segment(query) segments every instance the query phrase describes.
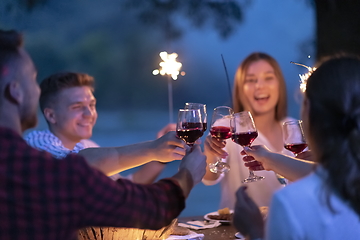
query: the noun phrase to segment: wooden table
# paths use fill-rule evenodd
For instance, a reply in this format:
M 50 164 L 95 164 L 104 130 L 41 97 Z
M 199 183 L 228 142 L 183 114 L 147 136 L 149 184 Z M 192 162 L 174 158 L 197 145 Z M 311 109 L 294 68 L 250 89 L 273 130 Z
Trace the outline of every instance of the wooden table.
M 195 232 L 204 234 L 204 239 L 202 240 L 223 240 L 236 239 L 235 234 L 237 231 L 230 223 L 228 224 L 223 224 L 215 228 L 199 230 L 191 230 Z M 205 218 L 202 216 L 195 216 L 193 217 L 183 217 L 179 218 L 179 222 L 193 221 L 198 220 L 202 221 Z
M 101 228 L 97 227 L 93 227 L 89 228 L 85 228 L 79 231 L 78 239 L 81 240 L 115 239 L 124 240 L 147 239 L 154 239 L 154 236 L 158 236 L 155 238 L 159 240 L 158 235 L 163 232 L 161 230 L 157 231 L 153 230 L 148 230 L 132 228 L 125 228 L 105 227 Z M 197 233 L 205 234 L 203 240 L 232 240 L 236 239 L 235 234 L 237 231 L 230 223 L 226 223 L 214 228 L 208 229 L 198 230 L 190 229 Z M 205 217 L 201 216 L 195 216 L 193 217 L 182 217 L 178 219 L 178 222 L 196 221 L 197 220 L 203 221 Z M 163 237 L 160 238 L 163 239 Z

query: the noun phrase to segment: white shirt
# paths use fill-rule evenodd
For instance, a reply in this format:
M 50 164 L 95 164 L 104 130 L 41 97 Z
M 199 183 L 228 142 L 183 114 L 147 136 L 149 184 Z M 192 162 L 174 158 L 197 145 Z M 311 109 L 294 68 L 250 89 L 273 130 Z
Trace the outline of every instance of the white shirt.
M 47 129 L 48 130 L 35 130 L 28 133 L 24 138 L 27 143 L 34 148 L 39 150 L 48 152 L 58 159 L 62 159 L 71 153 L 77 153 L 82 150 L 86 148 L 99 147 L 99 145 L 92 141 L 88 139 L 84 139 L 77 143 L 73 149 L 71 150 L 65 147 L 60 139 L 54 135 L 51 131 Z M 109 177 L 114 180 L 118 180 L 121 176 L 119 174 L 115 174 Z M 130 175 L 125 178 L 132 180 L 132 175 Z
M 54 157 L 58 159 L 62 159 L 71 153 L 77 153 L 81 150 L 86 148 L 95 147 L 99 147 L 99 145 L 92 141 L 87 139 L 84 139 L 77 143 L 73 149 L 71 150 L 65 147 L 60 139 L 54 135 L 51 131 L 47 129 L 48 130 L 34 130 L 27 134 L 24 138 L 27 143 L 34 148 L 51 153 Z
M 241 146 L 235 143 L 231 139 L 227 139 L 225 149 L 229 156 L 225 160 L 230 166 L 230 172 L 221 174 L 217 180 L 211 181 L 203 179 L 203 183 L 206 185 L 213 185 L 221 181 L 221 199 L 219 208 L 223 208 L 227 207 L 231 209 L 234 209 L 236 199 L 235 194 L 239 187 L 243 184 L 242 181 L 249 176 L 249 169 L 244 166 L 243 156 L 239 154 L 243 149 Z M 247 192 L 249 195 L 255 202 L 259 206 L 269 206 L 271 198 L 274 192 L 284 187 L 279 181 L 277 175 L 272 171 L 267 171 L 255 171 L 256 175 L 264 176 L 266 178 L 257 182 L 247 183 Z M 258 132 L 258 136 L 251 145 L 264 145 L 272 151 L 277 152 L 273 146 L 261 132 Z M 280 153 L 282 153 L 291 156 L 294 154 L 284 148 Z M 295 120 L 288 117 L 279 123 L 281 124 L 286 121 Z
M 315 172 L 304 178 L 287 186 L 287 187 L 275 193 L 270 206 L 266 229 L 266 239 L 273 240 L 338 240 L 342 239 L 351 240 L 360 239 L 360 217 L 356 214 L 354 210 L 349 207 L 347 203 L 334 194 L 330 194 L 330 201 L 334 212 L 331 211 L 327 204 L 327 201 L 324 182 L 324 177 L 325 171 L 322 167 L 318 167 Z

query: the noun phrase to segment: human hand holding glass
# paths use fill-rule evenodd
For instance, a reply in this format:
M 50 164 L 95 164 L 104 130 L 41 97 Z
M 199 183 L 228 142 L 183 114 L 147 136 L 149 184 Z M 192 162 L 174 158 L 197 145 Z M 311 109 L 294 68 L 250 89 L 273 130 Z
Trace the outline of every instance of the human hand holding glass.
M 234 125 L 233 111 L 230 107 L 224 106 L 220 106 L 215 108 L 212 117 L 211 124 L 210 133 L 213 138 L 215 138 L 220 141 L 223 141 L 230 138 L 232 134 L 233 125 Z M 220 158 L 214 163 L 210 163 L 209 166 L 209 170 L 214 173 L 225 173 L 229 171 L 231 167 L 227 163 L 222 161 L 222 158 Z
M 284 148 L 292 152 L 295 156 L 295 157 L 302 152 L 307 146 L 307 144 L 304 135 L 302 125 L 302 121 L 300 120 L 294 120 L 292 121 L 288 121 L 283 123 L 283 130 Z
M 251 113 L 247 111 L 245 111 L 234 114 L 235 124 L 235 126 L 233 130 L 232 140 L 243 147 L 250 147 L 251 143 L 253 142 L 258 135 Z M 255 175 L 253 171 L 249 171 L 249 177 L 243 180 L 243 183 L 255 182 L 256 181 L 263 180 L 264 178 L 263 176 L 259 176 Z
M 195 144 L 196 140 L 202 136 L 203 134 L 203 125 L 200 110 L 198 109 L 179 109 L 178 116 L 177 124 L 176 128 L 177 136 L 181 139 L 186 142 L 187 145 L 191 147 Z

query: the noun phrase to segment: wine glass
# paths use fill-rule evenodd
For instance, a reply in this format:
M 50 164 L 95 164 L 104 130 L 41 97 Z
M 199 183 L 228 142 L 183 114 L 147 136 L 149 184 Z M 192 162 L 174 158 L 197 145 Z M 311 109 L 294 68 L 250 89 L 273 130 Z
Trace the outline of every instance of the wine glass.
M 225 140 L 230 138 L 232 134 L 232 130 L 234 125 L 233 111 L 230 107 L 224 106 L 215 107 L 212 117 L 210 132 L 211 136 L 218 139 L 219 140 Z M 222 158 L 220 158 L 214 163 L 210 163 L 209 166 L 209 170 L 214 173 L 225 173 L 229 171 L 231 167 L 227 163 L 222 161 Z
M 187 145 L 192 147 L 198 138 L 200 138 L 203 134 L 203 126 L 201 114 L 199 109 L 179 109 L 178 114 L 177 127 L 176 125 L 177 136 L 184 141 L 185 141 Z
M 307 146 L 303 131 L 302 122 L 301 120 L 294 120 L 292 121 L 288 121 L 283 123 L 283 130 L 284 148 L 292 152 L 295 156 L 295 157 L 304 150 Z
M 252 142 L 253 142 L 258 135 L 258 133 L 253 120 L 251 113 L 248 111 L 245 111 L 234 114 L 235 124 L 235 126 L 232 137 L 233 142 L 237 143 L 243 147 L 250 147 Z M 249 177 L 243 180 L 242 182 L 244 183 L 255 182 L 261 180 L 262 180 L 266 177 L 255 175 L 253 171 L 249 171 Z
M 207 129 L 207 119 L 206 104 L 198 103 L 185 103 L 185 105 L 184 109 L 199 109 L 202 117 L 203 129 L 203 134 Z

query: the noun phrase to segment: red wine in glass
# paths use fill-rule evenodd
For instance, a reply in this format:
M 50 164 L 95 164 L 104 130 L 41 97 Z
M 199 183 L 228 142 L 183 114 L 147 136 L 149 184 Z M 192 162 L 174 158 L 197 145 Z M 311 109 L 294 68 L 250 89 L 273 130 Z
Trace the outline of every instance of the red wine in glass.
M 232 141 L 241 146 L 243 147 L 247 146 L 248 148 L 256 138 L 258 135 L 251 113 L 248 111 L 245 111 L 237 113 L 234 114 L 235 120 L 235 126 L 234 131 L 232 137 Z M 259 181 L 264 179 L 266 177 L 256 175 L 253 171 L 249 171 L 249 176 L 241 182 L 246 183 Z
M 203 124 L 200 111 L 199 109 L 179 109 L 178 116 L 177 126 L 176 128 L 177 136 L 184 141 L 185 141 L 188 146 L 193 146 L 198 138 L 200 138 L 203 134 Z
M 307 144 L 305 143 L 300 143 L 298 144 L 286 144 L 285 143 L 284 148 L 294 153 L 294 155 L 296 155 L 302 152 L 307 146 Z
M 283 130 L 284 148 L 292 152 L 295 156 L 295 157 L 300 153 L 308 146 L 305 139 L 302 126 L 302 121 L 300 120 L 291 120 L 293 121 L 288 121 L 283 123 Z
M 201 137 L 203 135 L 203 131 L 200 129 L 183 129 L 181 130 L 177 130 L 177 136 L 184 141 L 190 146 L 193 146 L 197 139 Z
M 190 129 L 196 131 L 200 130 L 201 132 L 201 133 L 200 137 L 197 138 L 199 138 L 202 137 L 204 132 L 203 129 L 204 124 L 199 122 L 186 122 L 182 123 L 183 130 L 184 129 Z
M 211 126 L 210 132 L 211 136 L 219 139 L 224 140 L 230 138 L 232 136 L 232 132 L 230 127 L 222 126 L 213 126 L 212 128 Z
M 233 110 L 229 107 L 225 106 L 219 106 L 214 109 L 211 122 L 210 133 L 212 137 L 218 139 L 219 141 L 223 141 L 227 139 L 231 138 L 233 126 L 234 126 Z M 218 158 L 215 163 L 209 163 L 209 171 L 213 173 L 225 173 L 229 171 L 230 171 L 230 167 L 228 163 L 222 161 L 222 158 Z
M 237 133 L 233 134 L 232 138 L 233 142 L 234 142 L 244 147 L 245 146 L 250 146 L 251 144 L 255 139 L 258 135 L 257 131 L 252 131 L 254 132 L 249 132 Z

